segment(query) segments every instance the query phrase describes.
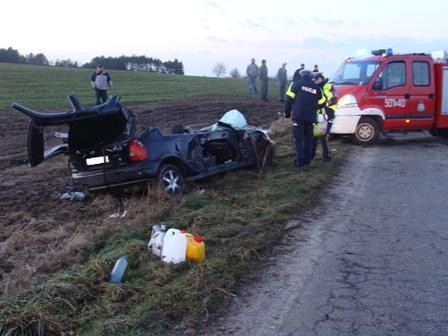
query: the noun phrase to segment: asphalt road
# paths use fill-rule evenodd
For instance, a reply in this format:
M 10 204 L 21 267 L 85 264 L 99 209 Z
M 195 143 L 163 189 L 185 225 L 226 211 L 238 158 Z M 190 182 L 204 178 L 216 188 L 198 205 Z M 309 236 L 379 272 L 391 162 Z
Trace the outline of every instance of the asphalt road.
M 440 139 L 424 137 L 385 140 L 377 146 L 368 148 L 355 147 L 342 172 L 326 193 L 321 207 L 298 219 L 299 227 L 291 231 L 272 258 L 272 263 L 257 282 L 238 296 L 228 310 L 228 314 L 208 327 L 207 335 L 296 335 L 300 336 L 317 335 L 404 335 L 448 335 L 448 143 Z

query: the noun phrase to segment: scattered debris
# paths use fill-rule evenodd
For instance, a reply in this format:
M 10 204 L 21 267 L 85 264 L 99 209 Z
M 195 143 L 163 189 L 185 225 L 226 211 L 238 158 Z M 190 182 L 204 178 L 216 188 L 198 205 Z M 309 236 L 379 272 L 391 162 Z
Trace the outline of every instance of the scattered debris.
M 124 275 L 124 273 L 128 264 L 127 257 L 125 256 L 121 256 L 115 263 L 115 264 L 110 276 L 110 282 L 113 283 L 118 283 L 122 282 L 122 279 Z
M 187 240 L 185 233 L 177 229 L 172 229 L 172 228 L 167 231 L 163 240 L 162 254 L 161 256 L 162 260 L 166 263 L 171 263 L 175 264 L 180 263 L 186 260 Z
M 80 201 L 84 200 L 86 196 L 85 195 L 83 192 L 69 191 L 70 192 L 60 193 L 55 197 L 55 199 L 62 200 Z
M 148 244 L 148 250 L 157 256 L 161 257 L 162 261 L 175 264 L 180 263 L 186 260 L 197 262 L 203 262 L 205 259 L 205 244 L 201 235 L 188 233 L 183 230 L 174 229 L 172 228 L 167 231 L 165 223 L 154 225 L 152 231 L 151 238 Z
M 28 164 L 29 162 L 29 160 L 27 159 L 13 159 L 9 160 L 10 167 L 11 166 L 15 166 Z
M 290 219 L 285 226 L 284 230 L 286 231 L 294 229 L 300 226 L 300 221 L 297 219 Z
M 151 238 L 148 244 L 148 250 L 150 251 L 157 256 L 161 257 L 162 253 L 163 243 L 166 232 L 166 225 L 161 223 L 161 224 L 154 225 L 152 230 L 151 237 Z
M 114 213 L 109 216 L 109 218 L 117 219 L 121 219 L 125 217 L 127 214 L 127 210 L 123 210 L 120 214 L 120 211 Z
M 199 262 L 203 262 L 205 259 L 205 244 L 202 236 L 197 234 L 185 233 L 187 238 L 187 242 L 186 259 L 190 261 Z

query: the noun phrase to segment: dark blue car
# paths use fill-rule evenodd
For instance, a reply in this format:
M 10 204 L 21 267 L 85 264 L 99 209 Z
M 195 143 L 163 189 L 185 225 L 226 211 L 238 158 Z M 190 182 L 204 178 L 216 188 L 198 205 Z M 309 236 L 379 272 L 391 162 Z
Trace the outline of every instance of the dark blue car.
M 62 153 L 69 156 L 69 166 L 76 187 L 92 191 L 110 189 L 119 189 L 155 182 L 166 192 L 172 195 L 183 194 L 185 182 L 240 168 L 252 167 L 258 170 L 271 163 L 274 152 L 274 145 L 266 130 L 248 125 L 243 115 L 235 110 L 229 111 L 215 124 L 200 130 L 193 130 L 176 124 L 171 134 L 163 134 L 159 128 L 151 127 L 144 130 L 142 134 L 136 134 L 137 119 L 134 113 L 120 104 L 120 97 L 114 95 L 104 104 L 86 108 L 82 107 L 77 98 L 71 94 L 68 98 L 73 110 L 66 112 L 50 113 L 36 112 L 16 103 L 11 104 L 15 109 L 31 117 L 28 135 L 28 153 L 30 165 L 34 167 L 49 158 Z M 45 150 L 45 141 L 48 137 L 44 131 L 46 127 L 62 125 L 68 127 L 68 132 L 55 134 L 62 139 L 62 143 Z

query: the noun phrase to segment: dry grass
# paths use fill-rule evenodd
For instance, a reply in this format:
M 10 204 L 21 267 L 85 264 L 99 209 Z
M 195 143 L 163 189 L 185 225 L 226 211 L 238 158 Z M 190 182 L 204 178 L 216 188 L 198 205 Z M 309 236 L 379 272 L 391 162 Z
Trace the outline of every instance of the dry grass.
M 21 223 L 0 247 L 1 266 L 9 263 L 16 275 L 21 271 L 23 284 L 11 277 L 2 288 L 3 294 L 0 300 L 0 335 L 137 335 L 141 334 L 164 335 L 191 331 L 235 296 L 241 277 L 260 267 L 266 251 L 282 237 L 284 224 L 292 216 L 314 204 L 316 192 L 330 179 L 343 159 L 345 149 L 340 144 L 331 165 L 316 161 L 309 172 L 298 174 L 291 169 L 292 157 L 290 145 L 290 120 L 279 119 L 272 126 L 272 136 L 277 142 L 275 166 L 261 174 L 251 171 L 243 171 L 220 175 L 188 186 L 190 191 L 181 198 L 168 198 L 154 188 L 144 195 L 128 195 L 124 196 L 98 195 L 81 204 L 67 204 L 66 221 L 62 226 L 59 218 L 45 220 L 31 213 L 11 214 L 10 222 Z M 184 263 L 177 265 L 165 265 L 157 258 L 149 254 L 146 248 L 152 226 L 163 220 L 171 226 L 202 234 L 206 239 L 207 259 L 203 264 Z M 122 254 L 128 256 L 129 264 L 123 283 L 118 285 L 108 284 L 107 279 L 114 262 Z M 31 263 L 18 266 L 14 262 L 28 256 Z M 125 212 L 125 218 L 110 218 L 111 214 Z M 75 211 L 79 215 L 75 220 L 68 215 Z

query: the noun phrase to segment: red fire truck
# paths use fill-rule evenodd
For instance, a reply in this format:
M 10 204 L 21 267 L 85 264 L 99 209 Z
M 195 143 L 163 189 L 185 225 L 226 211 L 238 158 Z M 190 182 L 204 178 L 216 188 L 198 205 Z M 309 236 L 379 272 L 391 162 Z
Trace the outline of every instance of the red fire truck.
M 448 137 L 448 59 L 446 51 L 431 55 L 422 53 L 404 54 L 393 54 L 392 49 L 382 49 L 373 51 L 371 56 L 365 57 L 354 57 L 346 59 L 332 80 L 338 98 L 336 116 L 330 133 L 351 135 L 353 141 L 357 144 L 374 144 L 380 134 L 403 133 L 426 130 L 437 136 Z

